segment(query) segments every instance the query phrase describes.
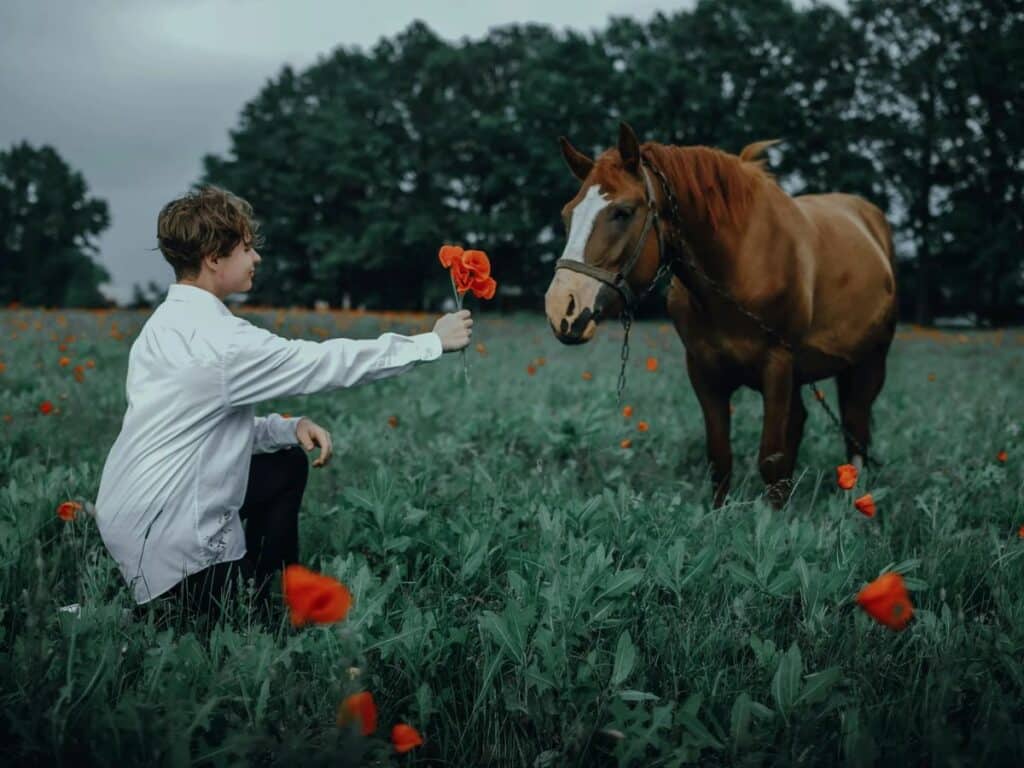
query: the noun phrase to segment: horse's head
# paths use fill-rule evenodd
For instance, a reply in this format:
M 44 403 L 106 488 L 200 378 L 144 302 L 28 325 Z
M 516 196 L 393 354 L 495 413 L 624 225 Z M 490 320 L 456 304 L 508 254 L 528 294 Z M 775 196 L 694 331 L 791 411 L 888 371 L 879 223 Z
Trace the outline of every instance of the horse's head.
M 560 138 L 562 153 L 571 171 L 582 183 L 577 195 L 561 210 L 568 238 L 545 298 L 546 313 L 555 336 L 565 344 L 584 344 L 595 335 L 598 322 L 607 317 L 616 317 L 625 309 L 633 294 L 640 294 L 650 283 L 658 269 L 660 232 L 653 204 L 653 190 L 648 172 L 642 168 L 639 143 L 632 129 L 622 122 L 617 147 L 605 151 L 595 161 L 578 151 L 564 137 Z

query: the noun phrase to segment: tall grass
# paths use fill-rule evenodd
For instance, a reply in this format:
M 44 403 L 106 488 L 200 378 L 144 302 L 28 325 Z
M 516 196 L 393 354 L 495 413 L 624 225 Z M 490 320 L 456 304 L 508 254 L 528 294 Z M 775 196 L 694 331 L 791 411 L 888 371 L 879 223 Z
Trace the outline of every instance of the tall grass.
M 103 463 L 121 423 L 128 347 L 145 314 L 7 311 L 0 314 L 0 748 L 5 764 L 315 765 L 402 764 L 467 766 L 716 765 L 1016 765 L 1024 754 L 1024 545 L 1022 369 L 1024 335 L 1015 332 L 956 335 L 903 329 L 891 353 L 886 386 L 874 410 L 874 447 L 885 466 L 864 474 L 857 490 L 879 497 L 877 518 L 864 518 L 835 486 L 834 467 L 845 460 L 839 435 L 812 401 L 793 498 L 780 512 L 764 503 L 756 463 L 762 405 L 754 392 L 734 398 L 735 491 L 724 509 L 711 510 L 701 414 L 686 377 L 680 341 L 663 323 L 640 323 L 634 330 L 625 401 L 635 409 L 627 421 L 614 403 L 620 332 L 608 327 L 587 347 L 560 347 L 537 316 L 477 318 L 468 389 L 456 355 L 371 386 L 266 404 L 266 410 L 308 415 L 332 431 L 337 455 L 325 469 L 311 472 L 301 516 L 301 560 L 347 583 L 356 601 L 347 621 L 335 626 L 292 629 L 283 608 L 268 625 L 251 618 L 242 594 L 224 621 L 202 633 L 182 619 L 168 628 L 124 614 L 132 601 L 89 516 L 66 524 L 54 515 L 61 500 L 94 500 Z M 430 317 L 269 312 L 249 318 L 289 336 L 367 335 L 428 329 Z M 904 573 L 917 613 L 909 628 L 896 634 L 872 622 L 852 601 L 859 589 L 886 569 Z M 334 722 L 339 700 L 357 689 L 372 690 L 380 708 L 380 732 L 367 739 Z M 398 720 L 417 726 L 427 743 L 405 757 L 391 753 L 386 732 Z M 72 367 L 94 360 L 78 383 Z M 83 606 L 78 616 L 57 609 L 73 602 Z M 47 398 L 57 407 L 47 416 L 37 408 Z

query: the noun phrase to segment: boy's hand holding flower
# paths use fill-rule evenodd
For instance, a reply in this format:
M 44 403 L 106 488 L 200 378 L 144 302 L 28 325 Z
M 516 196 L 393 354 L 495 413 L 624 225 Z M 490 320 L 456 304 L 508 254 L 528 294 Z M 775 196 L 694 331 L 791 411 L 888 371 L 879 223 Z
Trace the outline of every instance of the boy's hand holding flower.
M 473 321 L 469 310 L 464 309 L 444 315 L 436 321 L 433 330 L 440 337 L 443 351 L 447 352 L 460 350 L 468 346 L 472 332 Z

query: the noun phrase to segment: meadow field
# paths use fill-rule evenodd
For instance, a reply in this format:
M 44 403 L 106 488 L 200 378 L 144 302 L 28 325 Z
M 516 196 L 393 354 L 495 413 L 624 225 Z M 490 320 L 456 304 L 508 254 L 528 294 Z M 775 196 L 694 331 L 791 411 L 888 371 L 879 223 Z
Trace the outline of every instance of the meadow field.
M 308 415 L 332 431 L 336 455 L 324 469 L 311 470 L 300 523 L 302 564 L 346 583 L 355 600 L 347 619 L 336 624 L 294 628 L 283 611 L 271 627 L 254 622 L 243 598 L 209 635 L 124 616 L 132 598 L 87 513 L 67 522 L 55 514 L 62 501 L 94 501 L 105 457 L 121 425 L 128 349 L 147 313 L 0 310 L 0 764 L 292 765 L 555 766 L 804 765 L 983 766 L 1024 765 L 1024 331 L 942 332 L 903 326 L 889 358 L 888 381 L 874 409 L 874 449 L 884 466 L 864 472 L 854 492 L 837 488 L 835 467 L 845 462 L 841 436 L 805 391 L 809 414 L 793 497 L 781 511 L 764 503 L 756 461 L 761 422 L 760 396 L 744 390 L 734 398 L 735 475 L 730 502 L 713 511 L 704 453 L 703 420 L 686 376 L 681 342 L 665 322 L 634 325 L 623 412 L 614 400 L 622 329 L 608 325 L 589 346 L 565 347 L 553 340 L 542 315 L 477 315 L 466 386 L 458 353 L 373 385 L 268 403 L 260 411 Z M 434 315 L 239 310 L 246 318 L 286 336 L 314 339 L 429 330 Z M 916 611 L 908 628 L 896 633 L 876 623 L 853 602 L 859 590 L 886 570 L 903 574 Z M 373 692 L 380 724 L 370 736 L 336 720 L 339 702 L 356 691 Z M 387 735 L 398 721 L 418 728 L 425 744 L 404 755 L 395 754 Z M 872 492 L 879 512 L 870 519 L 853 508 L 854 495 Z M 57 610 L 77 602 L 79 614 Z

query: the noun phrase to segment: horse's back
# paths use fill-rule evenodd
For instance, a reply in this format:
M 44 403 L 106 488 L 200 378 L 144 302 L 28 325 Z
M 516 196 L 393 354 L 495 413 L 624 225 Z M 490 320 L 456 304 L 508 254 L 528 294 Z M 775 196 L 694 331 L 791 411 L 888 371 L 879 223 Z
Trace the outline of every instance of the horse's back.
M 896 307 L 895 293 L 896 287 L 890 227 L 882 211 L 869 202 L 855 195 L 835 193 L 799 196 L 793 199 L 810 224 L 810 235 L 800 257 L 809 261 L 808 270 L 813 276 L 813 312 L 805 343 L 813 349 L 851 361 L 860 357 L 867 349 L 891 337 Z

